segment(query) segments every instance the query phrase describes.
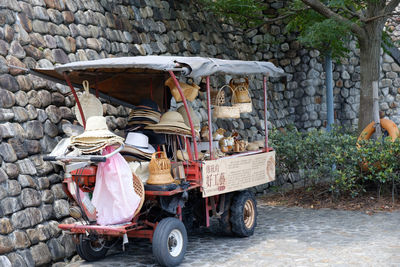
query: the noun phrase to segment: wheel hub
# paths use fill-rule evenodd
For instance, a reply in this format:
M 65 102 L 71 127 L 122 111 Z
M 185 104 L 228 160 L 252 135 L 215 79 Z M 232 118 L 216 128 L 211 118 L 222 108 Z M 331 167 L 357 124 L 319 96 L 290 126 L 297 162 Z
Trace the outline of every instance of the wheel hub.
M 105 244 L 105 239 L 103 238 L 99 238 L 96 240 L 91 240 L 90 243 L 90 247 L 95 251 L 100 251 L 104 248 Z
M 245 203 L 244 210 L 243 219 L 244 217 L 244 223 L 246 227 L 246 228 L 250 229 L 253 225 L 255 220 L 255 209 L 253 201 L 252 202 L 249 198 Z
M 170 256 L 176 257 L 181 253 L 183 246 L 183 238 L 182 234 L 179 230 L 175 229 L 173 230 L 172 230 L 168 237 L 167 243 L 169 252 L 172 255 Z

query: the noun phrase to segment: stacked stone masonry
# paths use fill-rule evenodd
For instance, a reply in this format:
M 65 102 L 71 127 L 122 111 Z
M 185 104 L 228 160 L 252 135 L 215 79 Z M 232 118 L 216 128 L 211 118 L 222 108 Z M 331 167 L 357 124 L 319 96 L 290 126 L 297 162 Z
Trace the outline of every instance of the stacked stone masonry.
M 284 79 L 270 79 L 268 95 L 268 101 L 270 126 L 283 127 L 291 123 L 303 130 L 323 127 L 326 119 L 324 73 L 319 52 L 302 48 L 294 35 L 287 35 L 281 22 L 243 33 L 200 10 L 195 1 L 122 0 L 0 0 L 0 9 L 0 266 L 39 266 L 63 261 L 76 253 L 72 238 L 58 229 L 57 224 L 73 221 L 68 215 L 69 205 L 61 184 L 63 174 L 61 167 L 42 160 L 42 155 L 50 152 L 61 138 L 70 131 L 75 119 L 72 109 L 75 103 L 66 86 L 47 81 L 26 73 L 20 69 L 6 67 L 10 65 L 26 68 L 46 67 L 69 62 L 117 56 L 156 55 L 171 55 L 198 56 L 248 60 L 271 60 L 284 69 L 288 76 Z M 334 66 L 335 91 L 335 111 L 338 124 L 356 125 L 359 100 L 360 81 L 358 50 L 353 42 L 350 56 Z M 258 76 L 250 82 L 254 111 L 236 120 L 215 120 L 213 126 L 237 131 L 250 141 L 262 138 L 264 129 L 262 77 Z M 400 68 L 388 55 L 383 55 L 381 89 L 381 109 L 389 117 L 400 123 L 399 109 L 400 99 Z M 103 107 L 109 128 L 118 131 L 125 127 L 129 109 L 104 102 Z M 201 94 L 192 105 L 205 124 L 207 118 L 205 95 Z M 215 88 L 228 82 L 231 77 L 213 77 L 211 81 Z M 269 1 L 272 11 L 283 7 L 284 1 Z

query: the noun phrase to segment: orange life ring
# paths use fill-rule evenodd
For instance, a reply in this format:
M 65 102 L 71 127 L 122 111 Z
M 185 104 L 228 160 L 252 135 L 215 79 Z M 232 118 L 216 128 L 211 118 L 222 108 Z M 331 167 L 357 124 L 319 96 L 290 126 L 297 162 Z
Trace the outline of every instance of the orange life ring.
M 380 119 L 380 123 L 381 127 L 387 131 L 393 142 L 396 140 L 399 135 L 399 130 L 396 124 L 392 121 L 388 119 Z M 357 140 L 357 146 L 359 146 L 359 141 L 364 140 L 368 140 L 375 131 L 375 122 L 372 122 L 366 126 L 359 136 Z
M 396 140 L 399 135 L 399 130 L 396 124 L 392 121 L 388 119 L 380 119 L 380 123 L 382 128 L 386 130 L 391 138 L 393 143 Z M 362 140 L 368 140 L 375 131 L 375 122 L 372 122 L 366 126 L 359 136 L 357 140 L 357 147 L 360 148 L 360 146 L 359 142 Z M 363 171 L 368 171 L 368 163 L 364 161 L 360 164 Z M 379 168 L 380 164 L 381 163 L 378 162 L 374 163 L 374 166 Z

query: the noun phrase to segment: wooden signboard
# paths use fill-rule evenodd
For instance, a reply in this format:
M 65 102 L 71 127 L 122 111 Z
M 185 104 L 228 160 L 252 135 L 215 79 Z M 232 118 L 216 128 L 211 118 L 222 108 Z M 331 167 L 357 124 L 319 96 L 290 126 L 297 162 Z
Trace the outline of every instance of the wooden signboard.
M 203 185 L 203 197 L 207 197 L 243 189 L 259 185 L 275 180 L 275 151 L 268 152 L 232 158 L 223 158 L 215 160 L 211 160 L 205 161 L 202 169 Z

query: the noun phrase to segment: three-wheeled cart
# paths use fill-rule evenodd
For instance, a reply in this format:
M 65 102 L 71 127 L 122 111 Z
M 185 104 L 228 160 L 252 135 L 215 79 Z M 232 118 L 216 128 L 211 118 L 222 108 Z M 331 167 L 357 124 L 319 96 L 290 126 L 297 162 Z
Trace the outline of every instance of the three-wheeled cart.
M 121 225 L 102 226 L 95 223 L 81 222 L 70 224 L 59 224 L 60 228 L 74 235 L 77 242 L 77 252 L 84 259 L 90 261 L 97 260 L 105 256 L 110 245 L 116 238 L 121 237 L 126 241 L 129 237 L 149 239 L 152 244 L 154 257 L 159 264 L 167 266 L 178 266 L 183 260 L 187 244 L 187 228 L 210 225 L 210 217 L 217 217 L 223 232 L 241 237 L 251 236 L 254 232 L 257 220 L 257 210 L 255 197 L 248 188 L 272 181 L 275 175 L 275 152 L 268 145 L 267 110 L 267 77 L 282 75 L 282 70 L 267 62 L 229 60 L 195 57 L 155 56 L 112 58 L 64 64 L 50 69 L 38 69 L 26 70 L 33 74 L 69 86 L 81 112 L 81 107 L 74 88 L 81 88 L 82 81 L 87 80 L 92 85 L 91 92 L 107 101 L 132 108 L 139 103 L 141 98 L 148 98 L 150 94 L 154 100 L 161 105 L 169 100 L 168 92 L 163 85 L 167 78 L 172 77 L 178 90 L 187 113 L 191 127 L 191 138 L 184 138 L 190 159 L 182 163 L 186 178 L 183 184 L 174 189 L 159 191 L 145 190 L 144 203 L 131 222 Z M 259 150 L 239 153 L 216 159 L 213 154 L 213 135 L 210 96 L 210 75 L 263 75 L 265 145 Z M 206 79 L 206 85 L 210 160 L 198 160 L 197 138 L 186 100 L 176 76 Z M 90 212 L 77 191 L 93 192 L 96 179 L 96 163 L 105 161 L 112 154 L 104 156 L 54 157 L 44 155 L 44 160 L 54 161 L 59 160 L 65 162 L 65 177 L 63 182 L 68 196 L 80 206 L 84 214 Z

